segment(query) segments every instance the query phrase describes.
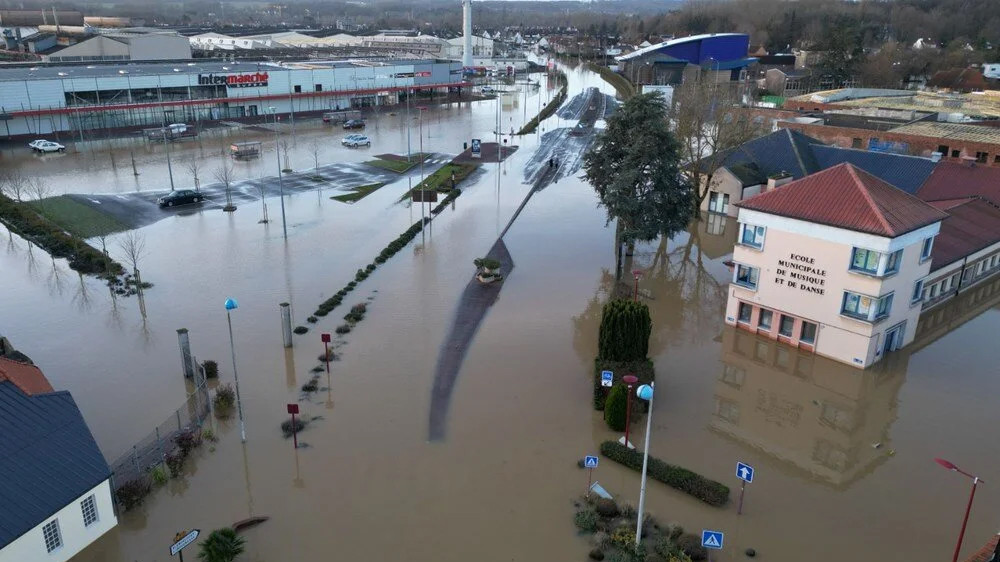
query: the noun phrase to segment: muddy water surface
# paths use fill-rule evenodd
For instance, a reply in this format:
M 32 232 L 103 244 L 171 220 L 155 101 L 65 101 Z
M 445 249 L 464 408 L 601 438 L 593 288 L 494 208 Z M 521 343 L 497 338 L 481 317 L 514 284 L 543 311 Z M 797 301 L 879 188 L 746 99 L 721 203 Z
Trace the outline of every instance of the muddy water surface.
M 0 232 L 0 308 L 5 333 L 38 362 L 57 387 L 71 390 L 110 459 L 170 414 L 184 397 L 174 329 L 188 327 L 197 356 L 220 360 L 223 381 L 232 381 L 223 299 L 239 297 L 234 326 L 249 439 L 243 447 L 234 421 L 216 422 L 221 441 L 198 452 L 185 478 L 172 481 L 78 558 L 83 561 L 167 560 L 166 546 L 179 528 L 217 528 L 255 514 L 272 519 L 248 533 L 248 561 L 339 559 L 449 561 L 488 560 L 583 560 L 589 547 L 573 530 L 571 499 L 585 490 L 586 476 L 574 463 L 613 435 L 591 408 L 591 373 L 601 304 L 613 290 L 613 235 L 589 185 L 575 177 L 564 178 L 534 196 L 505 239 L 516 266 L 475 337 L 451 397 L 445 440 L 427 442 L 434 365 L 474 259 L 484 254 L 528 189 L 521 172 L 540 142 L 537 136 L 517 139 L 521 147 L 499 170 L 493 163 L 425 233 L 362 283 L 345 304 L 372 298 L 368 317 L 349 334 L 324 389 L 300 402 L 308 423 L 297 452 L 277 429 L 322 350 L 317 331 L 332 331 L 346 308 L 329 315 L 287 352 L 281 347 L 277 303 L 290 299 L 298 323 L 419 215 L 419 209 L 394 204 L 406 182 L 390 185 L 350 207 L 308 192 L 288 198 L 289 240 L 282 240 L 279 222 L 260 226 L 256 209 L 172 217 L 143 229 L 150 249 L 142 271 L 157 286 L 148 293 L 145 322 L 131 299 L 112 301 L 100 284 L 79 277 L 19 239 Z M 997 353 L 989 338 L 1000 328 L 1000 308 L 986 296 L 937 323 L 918 343 L 865 373 L 725 328 L 722 322 L 735 224 L 704 219 L 672 241 L 641 246 L 625 268 L 645 270 L 639 292 L 652 308 L 654 329 L 649 350 L 659 372 L 650 452 L 736 487 L 735 461 L 752 463 L 758 471 L 739 518 L 733 505 L 714 509 L 653 481 L 646 508 L 662 521 L 726 531 L 726 547 L 715 560 L 742 560 L 748 546 L 768 560 L 942 560 L 952 549 L 969 483 L 931 462 L 938 455 L 996 481 L 994 440 Z M 444 111 L 440 140 L 424 141 L 443 152 L 472 134 L 488 139 L 495 106 L 485 103 Z M 1000 499 L 989 485 L 980 489 L 967 537 L 968 552 L 996 531 L 987 507 Z M 638 492 L 638 475 L 604 460 L 594 476 L 612 493 L 634 503 Z M 592 84 L 612 92 L 592 75 L 570 72 L 574 92 Z

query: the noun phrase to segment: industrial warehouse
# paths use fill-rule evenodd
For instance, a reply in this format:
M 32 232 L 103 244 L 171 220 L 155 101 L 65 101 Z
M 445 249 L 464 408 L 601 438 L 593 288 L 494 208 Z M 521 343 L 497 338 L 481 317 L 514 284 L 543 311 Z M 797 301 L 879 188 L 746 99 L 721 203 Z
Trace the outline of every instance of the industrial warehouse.
M 407 94 L 432 96 L 460 90 L 472 84 L 465 81 L 461 62 L 435 59 L 382 59 L 332 61 L 276 62 L 177 61 L 170 62 L 17 67 L 0 70 L 0 134 L 6 138 L 99 130 L 120 130 L 159 127 L 168 124 L 251 118 L 271 113 L 291 114 L 398 104 Z

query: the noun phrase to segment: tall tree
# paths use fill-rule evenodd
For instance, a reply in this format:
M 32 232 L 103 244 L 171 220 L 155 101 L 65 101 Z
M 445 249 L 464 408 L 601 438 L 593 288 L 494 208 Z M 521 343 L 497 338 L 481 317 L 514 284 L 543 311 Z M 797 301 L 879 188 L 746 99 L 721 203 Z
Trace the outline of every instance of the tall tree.
M 864 61 L 863 36 L 858 21 L 848 16 L 837 16 L 826 28 L 825 35 L 822 42 L 822 47 L 825 52 L 820 62 L 820 66 L 824 72 L 833 82 L 833 87 L 839 87 L 854 77 L 857 70 Z
M 731 150 L 766 132 L 763 123 L 755 122 L 751 114 L 742 107 L 742 97 L 751 95 L 742 86 L 728 83 L 713 83 L 707 80 L 688 80 L 674 90 L 672 111 L 670 115 L 675 134 L 680 144 L 680 153 L 685 164 L 684 171 L 693 188 L 692 211 L 695 216 L 708 193 L 715 173 Z
M 598 135 L 592 148 L 584 156 L 583 165 L 587 178 L 598 193 L 600 205 L 606 208 L 609 222 L 617 221 L 617 251 L 619 260 L 623 244 L 633 245 L 637 241 L 649 241 L 661 236 L 669 238 L 686 227 L 692 216 L 693 191 L 679 170 L 679 146 L 668 126 L 666 102 L 658 92 L 634 96 L 627 101 L 608 119 L 606 129 Z

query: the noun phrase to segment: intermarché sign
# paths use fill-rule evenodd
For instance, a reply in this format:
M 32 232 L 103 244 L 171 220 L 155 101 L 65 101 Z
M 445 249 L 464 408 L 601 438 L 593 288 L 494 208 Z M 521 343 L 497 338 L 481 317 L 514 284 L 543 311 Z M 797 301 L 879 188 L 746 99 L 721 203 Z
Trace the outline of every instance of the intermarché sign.
M 267 86 L 268 82 L 268 72 L 259 72 L 250 74 L 229 74 L 225 75 L 207 74 L 198 74 L 198 85 L 225 85 L 230 88 L 239 87 L 252 87 Z

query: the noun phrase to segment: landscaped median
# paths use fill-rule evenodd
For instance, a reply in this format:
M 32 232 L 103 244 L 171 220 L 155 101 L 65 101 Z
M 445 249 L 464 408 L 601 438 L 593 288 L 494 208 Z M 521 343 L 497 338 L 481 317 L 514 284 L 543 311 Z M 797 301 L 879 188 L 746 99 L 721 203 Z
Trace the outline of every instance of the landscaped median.
M 712 506 L 720 507 L 726 504 L 729 498 L 729 488 L 723 484 L 704 477 L 687 469 L 669 464 L 650 455 L 647 470 L 648 476 L 678 490 L 686 493 Z M 616 441 L 604 441 L 600 447 L 601 454 L 616 462 L 637 471 L 641 471 L 643 462 L 643 453 L 635 449 L 631 449 Z
M 452 161 L 439 169 L 427 177 L 410 191 L 406 192 L 399 200 L 402 201 L 412 198 L 413 194 L 422 191 L 430 191 L 447 192 L 452 190 L 452 176 L 454 175 L 454 181 L 456 185 L 465 179 L 480 166 L 479 164 L 465 163 L 457 163 Z
M 377 155 L 375 160 L 366 161 L 364 164 L 402 174 L 412 169 L 432 155 L 429 153 L 416 153 L 409 156 L 392 154 L 385 154 Z
M 529 134 L 535 131 L 540 122 L 548 118 L 560 107 L 567 97 L 567 80 L 566 75 L 560 71 L 556 75 L 556 82 L 562 86 L 556 95 L 532 120 L 527 123 L 518 131 L 517 135 L 522 135 Z
M 330 197 L 331 199 L 346 203 L 353 203 L 362 199 L 385 185 L 382 181 L 374 183 L 351 188 L 348 193 Z

